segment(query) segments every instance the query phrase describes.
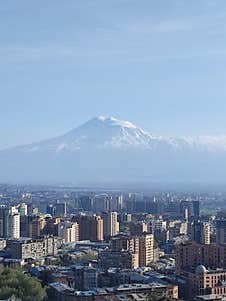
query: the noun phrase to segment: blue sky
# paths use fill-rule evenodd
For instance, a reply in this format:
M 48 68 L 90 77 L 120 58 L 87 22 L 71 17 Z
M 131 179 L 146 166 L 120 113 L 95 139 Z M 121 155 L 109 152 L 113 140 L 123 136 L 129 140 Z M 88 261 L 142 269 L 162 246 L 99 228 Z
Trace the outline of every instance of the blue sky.
M 155 134 L 170 135 L 181 135 L 226 134 L 226 0 L 81 0 L 24 0 L 16 1 L 8 0 L 0 2 L 0 105 L 1 111 L 0 126 L 0 148 L 18 144 L 26 143 L 61 134 L 95 116 L 104 115 L 130 120 Z

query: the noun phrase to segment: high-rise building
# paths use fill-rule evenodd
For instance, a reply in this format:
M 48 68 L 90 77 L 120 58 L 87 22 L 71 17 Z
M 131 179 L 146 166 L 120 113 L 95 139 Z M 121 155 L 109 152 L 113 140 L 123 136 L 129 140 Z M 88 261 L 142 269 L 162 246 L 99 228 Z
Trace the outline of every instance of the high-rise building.
M 33 239 L 37 239 L 42 235 L 42 231 L 44 228 L 46 224 L 46 220 L 43 218 L 39 217 L 35 217 L 30 221 L 29 222 L 29 237 Z
M 202 222 L 198 220 L 194 220 L 191 225 L 191 236 L 192 240 L 193 240 L 200 244 L 210 244 L 210 235 L 211 237 L 210 228 L 210 224 L 206 222 Z
M 18 207 L 18 209 L 20 216 L 26 216 L 28 213 L 28 208 L 26 203 L 21 203 Z
M 125 210 L 125 203 L 123 195 L 121 195 L 117 197 L 117 208 L 118 212 L 121 212 L 124 208 Z
M 199 219 L 200 213 L 200 202 L 198 200 L 194 200 L 193 202 L 192 200 L 193 208 L 193 215 L 194 219 Z
M 31 217 L 27 215 L 22 216 L 24 215 L 20 216 L 20 237 L 29 237 L 29 223 L 31 219 Z
M 111 248 L 111 250 L 116 252 L 124 250 L 128 251 L 131 253 L 135 253 L 139 254 L 139 237 L 133 236 L 121 235 L 117 235 L 119 236 L 112 237 L 110 242 Z
M 0 206 L 0 237 L 5 238 L 19 238 L 20 236 L 20 216 L 17 209 L 14 207 Z
M 36 240 L 32 240 L 28 238 L 19 239 L 7 240 L 7 248 L 9 251 L 9 253 L 13 259 L 32 259 L 30 258 L 37 259 L 42 258 L 46 256 L 53 256 L 57 255 L 58 249 L 58 239 L 55 237 L 47 237 L 40 239 Z
M 65 221 L 58 224 L 58 236 L 64 239 L 65 242 L 68 243 L 75 242 L 79 240 L 79 227 L 78 223 L 74 222 L 74 223 L 67 221 Z
M 27 206 L 27 211 L 28 215 L 33 215 L 37 216 L 39 211 L 38 207 L 36 207 L 33 203 L 29 203 Z
M 4 205 L 1 205 L 0 208 L 0 237 L 3 238 L 7 238 L 8 236 L 8 226 L 9 222 L 10 208 Z
M 48 204 L 46 209 L 46 213 L 52 216 L 53 217 L 57 216 L 56 215 L 56 207 L 52 204 Z
M 67 215 L 67 206 L 66 202 L 57 202 L 55 205 L 55 216 L 58 217 L 66 217 Z
M 98 241 L 102 241 L 103 239 L 103 220 L 100 216 L 92 215 L 94 216 L 86 215 L 82 215 L 78 216 L 74 216 L 72 220 L 73 222 L 77 222 L 79 226 L 79 239 L 82 240 Z
M 147 234 L 139 237 L 139 266 L 146 266 L 152 262 L 153 262 L 154 258 L 154 236 L 151 234 Z
M 139 236 L 143 234 L 144 233 L 148 233 L 148 227 L 147 223 L 143 222 L 138 222 L 140 223 L 131 223 L 130 228 L 131 235 L 137 235 Z
M 118 219 L 119 219 L 119 223 L 124 223 L 122 222 L 128 223 L 132 221 L 132 215 L 127 213 L 121 213 L 123 214 L 119 214 Z
M 209 223 L 207 222 L 205 223 L 203 223 L 201 237 L 201 243 L 204 244 L 210 244 L 211 242 L 211 228 Z
M 92 198 L 88 196 L 81 196 L 79 200 L 79 203 L 81 208 L 86 211 L 90 211 L 92 210 L 93 202 Z
M 118 216 L 117 212 L 105 212 L 103 213 L 102 214 L 103 224 L 103 228 L 104 238 L 108 238 L 115 235 L 119 232 L 119 227 Z
M 217 220 L 216 223 L 216 243 L 221 244 L 225 244 L 226 242 L 226 219 L 221 219 L 223 220 Z
M 13 213 L 15 214 L 11 214 L 9 215 L 8 228 L 8 237 L 9 237 L 17 239 L 21 238 L 20 237 L 20 214 L 18 213 Z
M 108 196 L 104 194 L 102 195 L 96 195 L 93 200 L 93 205 L 95 212 L 99 213 L 107 211 L 111 210 L 110 209 L 110 201 Z

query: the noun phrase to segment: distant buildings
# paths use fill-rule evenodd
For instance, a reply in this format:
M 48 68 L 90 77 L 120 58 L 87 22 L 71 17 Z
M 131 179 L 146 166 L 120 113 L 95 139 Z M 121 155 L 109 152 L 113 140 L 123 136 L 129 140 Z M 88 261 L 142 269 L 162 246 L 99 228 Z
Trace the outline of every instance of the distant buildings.
M 156 196 L 147 196 L 142 193 L 125 193 L 117 192 L 99 193 L 87 191 L 78 192 L 65 189 L 61 192 L 55 191 L 38 191 L 15 197 L 17 191 L 9 201 L 4 194 L 0 199 L 9 203 L 0 207 L 0 249 L 2 257 L 0 264 L 8 264 L 7 259 L 24 264 L 36 261 L 36 275 L 44 270 L 47 278 L 47 286 L 50 282 L 53 296 L 59 300 L 103 300 L 103 296 L 110 300 L 129 300 L 132 295 L 135 300 L 147 300 L 148 294 L 154 291 L 159 293 L 162 297 L 177 298 L 179 286 L 179 294 L 194 301 L 197 295 L 226 295 L 225 287 L 226 279 L 226 215 L 200 215 L 200 202 L 204 196 L 186 193 L 160 193 Z M 39 266 L 38 263 L 45 261 L 45 265 Z
M 60 202 L 58 201 L 54 204 L 48 204 L 47 207 L 47 213 L 51 215 L 53 217 L 66 217 L 67 213 L 67 206 L 66 202 Z

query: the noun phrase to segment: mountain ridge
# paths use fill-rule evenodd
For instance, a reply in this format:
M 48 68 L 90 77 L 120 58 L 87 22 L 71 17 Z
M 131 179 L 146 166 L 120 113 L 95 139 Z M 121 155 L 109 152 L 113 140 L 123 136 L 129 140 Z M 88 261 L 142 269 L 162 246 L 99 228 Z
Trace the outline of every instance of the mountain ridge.
M 185 147 L 191 149 L 195 148 L 202 151 L 205 150 L 212 151 L 219 150 L 226 151 L 226 135 L 212 136 L 184 137 L 186 136 L 178 137 L 166 137 L 154 135 L 146 131 L 129 121 L 120 120 L 113 117 L 99 116 L 94 118 L 93 118 L 81 125 L 61 135 L 51 138 L 31 143 L 0 150 L 0 152 L 13 149 L 28 151 L 35 151 L 39 150 L 40 146 L 51 143 L 53 148 L 55 143 L 56 151 L 70 150 L 73 151 L 80 149 L 85 140 L 90 140 L 89 146 L 96 144 L 97 148 L 116 147 L 118 148 L 123 147 L 137 147 L 149 149 L 153 149 L 158 144 L 168 144 L 168 146 L 177 149 L 177 150 Z
M 90 182 L 140 182 L 157 181 L 161 183 L 172 181 L 180 181 L 187 182 L 192 181 L 202 182 L 221 181 L 226 178 L 226 136 L 197 138 L 184 138 L 155 136 L 147 132 L 130 122 L 102 116 L 92 119 L 67 133 L 51 139 L 12 148 L 0 151 L 0 164 L 1 168 L 0 181 L 28 182 L 49 183 L 69 182 L 73 183 L 78 182 L 83 183 Z

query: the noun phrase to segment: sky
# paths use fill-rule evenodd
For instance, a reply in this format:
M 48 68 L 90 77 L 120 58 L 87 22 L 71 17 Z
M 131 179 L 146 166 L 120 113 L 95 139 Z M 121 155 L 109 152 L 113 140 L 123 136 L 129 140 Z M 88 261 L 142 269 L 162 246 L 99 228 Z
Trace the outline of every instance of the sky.
M 220 0 L 55 0 L 22 0 L 18 1 L 8 0 L 0 3 L 0 148 L 37 141 L 62 134 L 96 116 L 103 115 L 131 121 L 154 134 L 168 136 L 226 135 L 226 0 Z

